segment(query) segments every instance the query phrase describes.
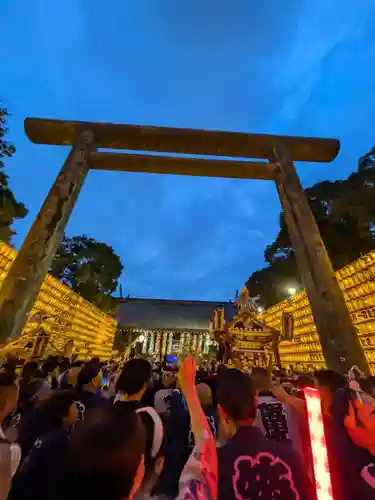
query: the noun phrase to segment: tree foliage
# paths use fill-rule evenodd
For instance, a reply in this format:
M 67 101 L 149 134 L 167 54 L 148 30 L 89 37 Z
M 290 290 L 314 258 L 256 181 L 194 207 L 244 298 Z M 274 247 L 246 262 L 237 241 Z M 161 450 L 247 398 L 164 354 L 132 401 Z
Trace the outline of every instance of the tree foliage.
M 27 216 L 28 211 L 23 203 L 17 202 L 12 191 L 9 187 L 8 182 L 8 177 L 4 171 L 4 158 L 9 158 L 13 156 L 16 150 L 14 146 L 5 140 L 5 136 L 8 131 L 6 124 L 7 117 L 9 116 L 8 110 L 0 107 L 0 240 L 9 243 L 13 235 L 15 234 L 11 227 L 15 219 L 21 219 Z
M 60 243 L 59 247 L 51 266 L 51 274 L 105 312 L 114 312 L 115 304 L 111 294 L 117 289 L 119 278 L 123 269 L 120 259 L 111 247 L 106 244 L 83 235 L 70 238 L 64 236 Z
M 337 269 L 375 248 L 375 145 L 371 151 L 359 159 L 358 170 L 350 175 L 346 180 L 333 182 L 324 181 L 304 190 L 316 220 L 334 268 Z M 275 241 L 266 247 L 265 256 L 267 267 L 253 273 L 246 284 L 251 295 L 260 295 L 260 302 L 266 306 L 271 305 L 287 297 L 286 288 L 290 286 L 299 288 L 303 287 L 296 263 L 295 257 L 284 218 L 282 213 L 280 219 L 280 230 Z

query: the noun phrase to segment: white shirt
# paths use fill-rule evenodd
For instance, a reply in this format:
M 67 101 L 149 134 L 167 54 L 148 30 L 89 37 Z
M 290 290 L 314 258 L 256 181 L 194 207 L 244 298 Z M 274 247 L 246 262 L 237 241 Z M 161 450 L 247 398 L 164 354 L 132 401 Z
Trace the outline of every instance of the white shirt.
M 10 455 L 11 465 L 10 463 L 11 471 L 12 478 L 15 474 L 17 470 L 20 463 L 21 457 L 21 450 L 20 446 L 16 443 L 11 443 L 10 446 Z M 0 438 L 5 439 L 6 441 L 7 438 L 0 425 Z

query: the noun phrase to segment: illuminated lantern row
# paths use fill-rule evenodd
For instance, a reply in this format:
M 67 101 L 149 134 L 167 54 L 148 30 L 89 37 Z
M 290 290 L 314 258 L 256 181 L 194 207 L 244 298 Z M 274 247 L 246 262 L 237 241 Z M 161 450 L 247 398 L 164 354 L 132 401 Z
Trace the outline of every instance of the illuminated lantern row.
M 111 357 L 117 325 L 117 321 L 94 306 L 50 275 L 47 275 L 40 292 L 31 312 L 27 323 L 20 338 L 6 345 L 5 349 L 17 351 L 17 346 L 28 346 L 33 343 L 40 330 L 41 322 L 40 318 L 43 317 L 42 325 L 43 329 L 48 335 L 49 340 L 44 354 L 52 354 L 63 353 L 69 346 L 70 354 L 76 354 L 81 359 L 88 359 L 97 356 L 104 360 Z M 13 260 L 16 256 L 16 251 L 4 243 L 0 241 L 0 286 L 1 286 Z
M 259 320 L 270 326 L 280 330 L 281 326 L 282 312 L 292 313 L 294 320 L 294 338 L 289 341 L 282 341 L 279 348 L 283 366 L 292 366 L 304 369 L 316 369 L 323 368 L 325 364 L 319 339 L 313 319 L 311 309 L 305 291 L 303 291 L 269 308 L 257 316 Z M 358 335 L 373 373 L 375 374 L 375 250 L 363 256 L 359 259 L 337 271 L 336 275 Z

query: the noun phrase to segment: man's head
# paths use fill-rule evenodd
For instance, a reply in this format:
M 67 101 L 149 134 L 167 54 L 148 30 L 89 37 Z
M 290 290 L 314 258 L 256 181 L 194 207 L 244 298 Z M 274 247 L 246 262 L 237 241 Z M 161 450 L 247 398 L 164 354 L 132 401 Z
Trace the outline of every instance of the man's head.
M 82 390 L 92 392 L 99 390 L 102 382 L 102 375 L 100 363 L 98 359 L 94 358 L 93 359 L 85 363 L 80 370 L 78 376 L 77 382 L 77 386 L 78 390 Z
M 249 423 L 255 418 L 256 412 L 256 408 L 255 393 L 252 381 L 250 375 L 237 369 L 228 369 L 218 377 L 217 394 L 217 398 L 219 405 L 221 416 L 232 421 L 237 425 L 243 423 Z
M 14 411 L 17 406 L 19 390 L 16 380 L 15 376 L 11 373 L 0 373 L 0 422 L 13 411 Z
M 134 399 L 140 400 L 147 389 L 152 373 L 152 368 L 149 362 L 143 359 L 131 359 L 124 365 L 116 384 L 116 392 L 120 391 L 125 395 Z
M 254 367 L 252 370 L 251 374 L 251 378 L 253 382 L 254 386 L 254 388 L 257 392 L 269 389 L 271 384 L 271 378 L 270 374 L 267 369 L 260 367 Z
M 67 469 L 66 486 L 69 490 L 69 498 L 84 500 L 95 498 L 101 498 L 109 500 L 116 500 L 122 498 L 131 498 L 142 482 L 144 471 L 145 432 L 140 418 L 130 406 L 120 404 L 104 406 L 90 412 L 74 429 L 71 440 L 67 463 Z

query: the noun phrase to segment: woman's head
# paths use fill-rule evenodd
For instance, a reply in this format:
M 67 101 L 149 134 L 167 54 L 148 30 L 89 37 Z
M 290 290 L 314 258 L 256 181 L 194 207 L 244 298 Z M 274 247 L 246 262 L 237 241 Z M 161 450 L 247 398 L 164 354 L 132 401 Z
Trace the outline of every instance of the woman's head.
M 129 405 L 115 404 L 101 407 L 89 412 L 84 421 L 80 422 L 73 431 L 67 463 L 67 488 L 69 488 L 69 498 L 84 500 L 117 500 L 130 498 L 139 487 L 142 481 L 144 473 L 144 466 L 143 457 L 145 446 L 145 431 L 140 418 Z

